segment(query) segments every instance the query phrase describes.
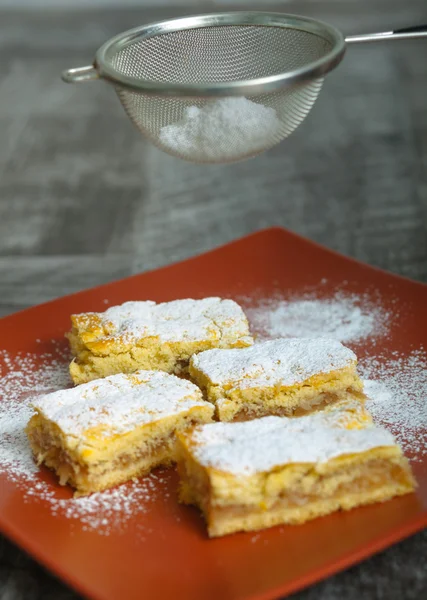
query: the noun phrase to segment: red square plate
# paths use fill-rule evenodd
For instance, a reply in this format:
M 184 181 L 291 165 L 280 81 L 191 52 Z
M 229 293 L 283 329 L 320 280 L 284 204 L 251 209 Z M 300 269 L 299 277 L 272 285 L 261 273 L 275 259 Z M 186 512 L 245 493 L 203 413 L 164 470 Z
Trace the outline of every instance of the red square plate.
M 212 540 L 207 538 L 203 522 L 195 508 L 178 506 L 175 499 L 177 479 L 174 470 L 160 472 L 161 488 L 170 494 L 159 494 L 148 510 L 132 517 L 123 530 L 104 537 L 62 516 L 53 516 L 48 506 L 41 501 L 24 499 L 22 489 L 0 474 L 0 527 L 5 534 L 85 596 L 102 600 L 124 598 L 128 600 L 144 598 L 199 600 L 272 598 L 292 592 L 358 561 L 423 528 L 427 523 L 427 460 L 421 456 L 413 465 L 419 487 L 417 492 L 391 501 L 321 518 L 302 526 L 272 528 L 256 535 L 243 533 Z M 0 320 L 0 346 L 10 353 L 48 350 L 52 339 L 60 340 L 69 326 L 70 312 L 105 310 L 105 298 L 113 305 L 131 299 L 171 300 L 182 297 L 226 296 L 267 297 L 278 292 L 297 293 L 317 286 L 322 278 L 328 278 L 322 292 L 331 294 L 338 288 L 361 294 L 368 289 L 377 289 L 385 306 L 393 301 L 393 311 L 401 314 L 385 342 L 378 341 L 377 350 L 406 352 L 427 343 L 427 321 L 425 317 L 427 286 L 394 276 L 344 257 L 284 230 L 275 228 L 261 231 L 198 257 L 164 268 L 59 299 Z M 55 488 L 52 477 L 42 472 L 41 477 Z M 57 494 L 64 498 L 70 491 L 58 487 Z M 145 536 L 137 535 L 142 523 Z

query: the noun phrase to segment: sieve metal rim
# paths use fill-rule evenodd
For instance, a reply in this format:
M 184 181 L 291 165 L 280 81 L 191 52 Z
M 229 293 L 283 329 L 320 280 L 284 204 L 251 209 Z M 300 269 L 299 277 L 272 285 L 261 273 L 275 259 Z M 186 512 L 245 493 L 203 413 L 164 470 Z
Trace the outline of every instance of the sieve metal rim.
M 345 53 L 346 45 L 344 37 L 338 29 L 319 20 L 286 13 L 251 11 L 238 11 L 207 14 L 171 19 L 142 26 L 125 31 L 107 41 L 96 52 L 94 64 L 98 76 L 117 86 L 133 91 L 162 96 L 185 97 L 204 97 L 254 95 L 268 93 L 306 81 L 323 77 L 340 63 Z M 332 49 L 321 58 L 297 69 L 284 73 L 258 78 L 232 82 L 200 84 L 188 83 L 168 83 L 136 78 L 121 74 L 112 66 L 111 61 L 115 54 L 138 40 L 148 39 L 155 36 L 187 29 L 193 29 L 228 25 L 243 26 L 285 27 L 305 31 L 319 36 L 331 43 Z

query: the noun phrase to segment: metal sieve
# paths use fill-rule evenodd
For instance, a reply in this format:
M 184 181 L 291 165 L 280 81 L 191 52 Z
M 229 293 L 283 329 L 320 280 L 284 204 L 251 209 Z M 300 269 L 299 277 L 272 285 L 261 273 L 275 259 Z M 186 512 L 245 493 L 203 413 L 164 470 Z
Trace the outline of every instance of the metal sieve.
M 103 79 L 113 84 L 127 114 L 140 131 L 163 151 L 193 162 L 218 163 L 233 162 L 254 156 L 270 148 L 291 134 L 306 117 L 318 96 L 325 75 L 339 64 L 349 43 L 427 36 L 426 26 L 374 34 L 345 37 L 334 26 L 305 17 L 278 13 L 250 12 L 232 12 L 180 18 L 139 27 L 125 32 L 109 40 L 97 51 L 93 65 L 66 71 L 61 76 L 66 83 Z M 199 130 L 190 122 L 184 133 L 193 137 L 192 143 L 171 144 L 164 132 L 173 132 L 194 114 L 199 115 Z M 235 118 L 216 127 L 215 114 L 224 109 L 220 99 L 230 97 L 244 100 L 232 103 Z M 203 119 L 210 119 L 209 139 L 203 139 Z M 262 118 L 269 119 L 265 126 Z

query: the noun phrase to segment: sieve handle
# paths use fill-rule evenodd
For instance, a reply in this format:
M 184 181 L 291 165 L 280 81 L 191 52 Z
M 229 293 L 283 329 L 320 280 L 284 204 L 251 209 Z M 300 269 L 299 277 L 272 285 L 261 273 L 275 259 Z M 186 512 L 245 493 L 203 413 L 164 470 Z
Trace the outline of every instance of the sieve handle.
M 420 38 L 427 37 L 427 24 L 404 28 L 391 31 L 377 33 L 348 36 L 345 39 L 347 44 L 352 43 L 371 42 L 376 41 Z
M 67 83 L 73 83 L 89 81 L 95 80 L 101 78 L 97 70 L 93 65 L 83 67 L 70 69 L 63 72 L 61 76 L 63 81 Z

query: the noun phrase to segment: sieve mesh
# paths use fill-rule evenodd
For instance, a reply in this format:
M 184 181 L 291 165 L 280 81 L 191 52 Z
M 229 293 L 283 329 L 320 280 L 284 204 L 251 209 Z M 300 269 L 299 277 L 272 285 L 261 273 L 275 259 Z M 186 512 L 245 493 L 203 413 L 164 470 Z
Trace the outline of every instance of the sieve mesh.
M 331 43 L 319 35 L 293 28 L 240 25 L 224 25 L 180 30 L 134 41 L 118 51 L 111 58 L 111 65 L 119 74 L 143 80 L 180 84 L 185 83 L 207 84 L 248 80 L 280 74 L 300 68 L 321 58 L 331 50 Z M 251 97 L 252 101 L 275 110 L 279 123 L 274 131 L 248 143 L 247 138 L 243 147 L 241 135 L 236 135 L 231 127 L 226 151 L 212 152 L 207 155 L 195 148 L 172 148 L 159 138 L 162 128 L 182 120 L 186 109 L 191 106 L 202 108 L 213 99 L 202 97 L 182 97 L 156 96 L 118 86 L 116 90 L 127 113 L 136 126 L 156 145 L 165 151 L 194 162 L 233 162 L 253 156 L 273 146 L 292 133 L 308 114 L 319 93 L 323 79 L 318 79 L 298 84 L 292 87 Z
M 279 74 L 300 68 L 321 58 L 331 50 L 331 43 L 319 35 L 293 28 L 240 25 L 228 25 L 226 26 L 213 26 L 180 30 L 134 41 L 111 57 L 111 63 L 119 73 L 137 78 L 172 83 L 210 83 L 251 79 Z

